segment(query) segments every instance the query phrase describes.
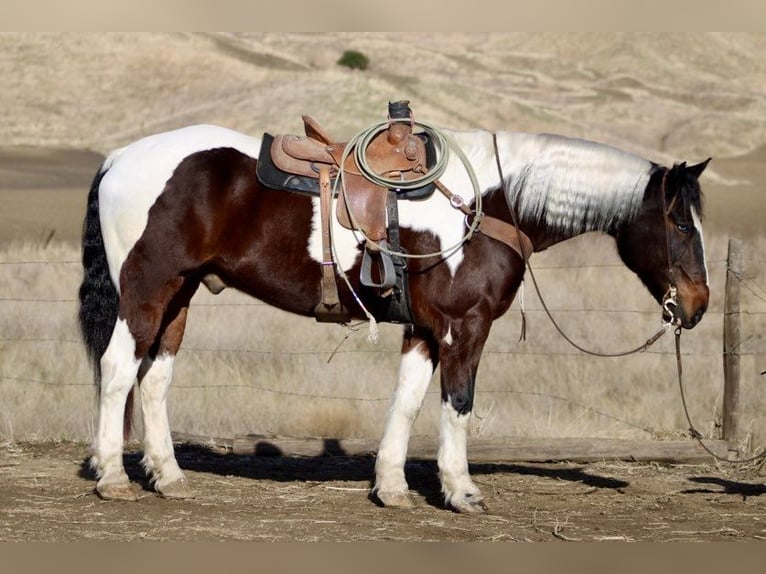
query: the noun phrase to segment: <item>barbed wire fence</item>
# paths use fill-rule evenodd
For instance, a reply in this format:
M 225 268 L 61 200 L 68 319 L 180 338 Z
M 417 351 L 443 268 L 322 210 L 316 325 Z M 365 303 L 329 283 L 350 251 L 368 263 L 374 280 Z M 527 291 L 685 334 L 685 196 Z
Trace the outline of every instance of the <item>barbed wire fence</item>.
M 77 306 L 76 297 L 37 297 L 20 292 L 7 292 L 4 288 L 0 293 L 0 348 L 6 356 L 14 348 L 14 356 L 51 353 L 53 348 L 58 352 L 80 353 L 81 342 L 77 333 L 73 314 L 70 330 L 59 329 L 44 335 L 30 333 L 8 337 L 5 325 L 9 307 L 31 315 L 52 315 L 63 313 L 56 307 Z M 333 356 L 381 357 L 395 361 L 399 355 L 398 348 L 365 347 L 361 348 L 313 348 L 294 350 L 260 348 L 240 343 L 236 345 L 191 343 L 182 345 L 182 352 L 221 357 L 239 355 L 269 359 L 291 359 L 311 358 L 321 363 Z M 91 379 L 62 373 L 25 371 L 23 364 L 10 367 L 0 356 L 0 399 L 5 387 L 22 385 L 37 388 L 40 393 L 52 392 L 57 388 L 92 387 Z M 381 392 L 375 396 L 298 391 L 249 381 L 215 383 L 214 389 L 240 389 L 290 398 L 357 403 L 379 403 L 385 406 L 390 400 L 390 393 Z M 611 413 L 563 392 L 541 392 L 513 388 L 489 389 L 478 387 L 477 395 L 494 396 L 503 395 L 538 396 L 585 410 L 632 427 L 643 428 L 652 426 L 650 421 L 630 421 L 623 415 Z M 752 303 L 739 310 L 742 315 L 759 319 L 766 315 L 766 289 L 747 272 L 737 274 L 737 279 Z M 483 355 L 487 357 L 515 356 L 545 358 L 559 357 L 568 360 L 587 359 L 576 350 L 543 349 L 531 350 L 520 345 L 503 350 L 486 349 Z M 80 261 L 76 259 L 46 260 L 29 259 L 16 261 L 0 261 L 0 277 L 39 267 L 62 266 L 76 274 L 80 273 Z M 656 316 L 656 310 L 602 308 L 584 306 L 576 308 L 553 308 L 554 313 L 586 317 L 590 315 L 639 316 Z M 738 344 L 738 355 L 744 357 L 766 357 L 766 342 L 760 332 L 746 334 Z M 191 308 L 214 309 L 234 308 L 238 311 L 268 307 L 265 303 L 255 300 L 230 302 L 194 301 Z M 712 362 L 721 356 L 721 352 L 708 347 L 684 352 L 684 357 L 703 357 Z M 181 382 L 172 385 L 179 392 L 212 387 L 204 382 Z M 598 269 L 624 267 L 618 263 L 576 265 L 578 269 Z M 672 356 L 674 351 L 668 347 L 648 349 L 643 355 Z M 743 259 L 747 268 L 763 268 L 766 259 L 754 257 Z M 573 265 L 535 265 L 540 271 L 573 269 Z M 727 264 L 726 258 L 708 261 L 708 265 L 724 272 Z M 712 320 L 720 325 L 724 312 L 711 310 Z M 542 314 L 542 309 L 528 308 L 527 313 Z M 437 395 L 439 390 L 430 390 L 428 395 Z

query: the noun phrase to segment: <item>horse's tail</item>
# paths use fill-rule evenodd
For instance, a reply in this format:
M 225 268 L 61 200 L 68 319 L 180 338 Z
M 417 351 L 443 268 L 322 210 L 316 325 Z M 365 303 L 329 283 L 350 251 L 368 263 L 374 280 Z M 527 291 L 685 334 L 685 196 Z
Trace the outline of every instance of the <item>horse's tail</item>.
M 100 361 L 108 346 L 118 316 L 119 294 L 111 279 L 100 221 L 99 190 L 102 179 L 108 171 L 111 158 L 103 163 L 94 178 L 88 195 L 86 213 L 83 225 L 82 238 L 82 253 L 83 279 L 79 289 L 79 322 L 82 338 L 94 372 L 94 381 L 99 392 L 102 374 Z M 132 424 L 132 405 L 133 393 L 131 389 L 126 406 L 124 432 L 126 440 L 129 436 Z
M 102 165 L 93 180 L 87 201 L 87 206 L 82 235 L 82 254 L 83 278 L 79 291 L 79 321 L 82 337 L 93 368 L 97 387 L 100 383 L 101 375 L 100 360 L 108 345 L 116 322 L 119 300 L 119 296 L 110 276 L 105 247 L 101 231 L 99 201 L 99 189 L 101 181 L 108 170 Z

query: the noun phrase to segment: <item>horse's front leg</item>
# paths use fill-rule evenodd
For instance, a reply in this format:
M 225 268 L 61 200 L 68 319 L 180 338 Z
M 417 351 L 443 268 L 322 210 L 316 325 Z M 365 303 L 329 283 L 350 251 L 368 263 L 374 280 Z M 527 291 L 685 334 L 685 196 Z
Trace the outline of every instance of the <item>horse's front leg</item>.
M 473 406 L 475 382 L 480 356 L 489 331 L 489 325 L 478 319 L 474 321 L 461 320 L 462 328 L 452 325 L 451 336 L 445 339 L 440 346 L 442 406 L 438 458 L 439 475 L 446 504 L 461 512 L 482 512 L 486 510 L 480 490 L 473 482 L 468 472 L 467 447 L 468 426 Z
M 431 335 L 415 328 L 413 332 L 405 334 L 402 347 L 402 353 L 398 383 L 389 409 L 384 432 L 378 451 L 375 465 L 376 481 L 373 492 L 386 507 L 409 508 L 413 507 L 414 503 L 410 495 L 404 471 L 409 440 L 412 426 L 421 408 L 431 378 L 438 362 L 438 351 Z

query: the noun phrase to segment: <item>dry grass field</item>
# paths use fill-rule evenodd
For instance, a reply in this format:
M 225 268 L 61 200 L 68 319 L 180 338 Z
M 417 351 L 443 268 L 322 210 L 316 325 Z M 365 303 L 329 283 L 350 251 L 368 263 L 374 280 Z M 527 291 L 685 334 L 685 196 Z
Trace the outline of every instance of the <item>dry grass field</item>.
M 40 446 L 18 447 L 18 441 L 90 441 L 94 418 L 94 392 L 76 326 L 76 294 L 80 279 L 78 240 L 88 185 L 104 154 L 141 136 L 194 123 L 216 123 L 251 133 L 299 131 L 301 113 L 309 113 L 340 139 L 382 119 L 388 100 L 409 99 L 418 119 L 443 127 L 549 131 L 606 142 L 663 163 L 714 158 L 701 182 L 706 196 L 705 233 L 712 292 L 710 309 L 700 325 L 683 335 L 684 373 L 694 424 L 709 438 L 719 437 L 723 376 L 721 346 L 727 241 L 732 234 L 745 238 L 746 273 L 742 285 L 742 450 L 766 442 L 766 339 L 766 58 L 766 35 L 474 34 L 425 35 L 332 33 L 318 34 L 0 34 L 0 74 L 14 79 L 0 93 L 0 435 L 7 459 L 23 468 L 54 456 Z M 365 327 L 355 332 L 288 315 L 228 290 L 218 297 L 200 292 L 195 298 L 170 397 L 172 427 L 177 431 L 214 437 L 250 433 L 335 437 L 378 437 L 397 372 L 399 327 L 385 325 L 378 346 L 367 344 Z M 662 438 L 688 437 L 676 383 L 672 340 L 668 336 L 642 355 L 619 359 L 593 359 L 571 349 L 555 333 L 529 286 L 526 293 L 529 323 L 526 343 L 517 342 L 520 324 L 517 302 L 492 330 L 479 373 L 472 436 Z M 659 310 L 635 277 L 621 266 L 610 240 L 586 235 L 533 257 L 545 297 L 573 338 L 599 350 L 618 350 L 639 344 L 659 327 Z M 561 506 L 534 513 L 539 500 L 526 502 L 525 526 L 497 521 L 469 527 L 465 522 L 430 529 L 421 539 L 490 539 L 603 538 L 663 539 L 663 523 L 681 539 L 763 538 L 763 524 L 741 529 L 733 522 L 716 527 L 713 516 L 701 527 L 673 523 L 676 510 L 659 499 L 615 511 L 614 489 L 600 483 L 593 488 L 609 497 L 594 504 L 609 516 L 663 507 L 656 530 L 623 530 L 619 521 L 599 533 L 586 505 L 568 516 L 564 508 L 572 493 L 562 491 Z M 341 492 L 361 499 L 370 463 L 362 458 L 330 480 L 314 468 L 282 468 L 274 496 L 291 499 L 292 480 L 315 480 L 324 495 Z M 533 479 L 515 484 L 494 466 L 484 478 L 500 506 L 539 488 L 536 482 L 572 476 L 562 469 L 505 469 Z M 729 504 L 726 494 L 762 504 L 741 478 L 705 468 L 694 476 L 727 476 L 707 496 Z M 420 514 L 377 534 L 363 528 L 369 539 L 408 536 L 449 517 Z M 413 434 L 433 436 L 438 428 L 438 373 Z M 367 71 L 349 70 L 335 64 L 345 49 L 361 50 L 371 61 Z M 261 476 L 241 459 L 230 470 L 235 477 Z M 624 467 L 617 471 L 601 468 L 579 470 L 603 476 L 642 474 Z M 170 539 L 220 538 L 224 533 L 200 530 Z M 295 522 L 295 539 L 309 539 L 312 523 Z M 63 449 L 69 464 L 86 455 L 77 444 Z M 197 476 L 209 489 L 231 478 Z M 434 486 L 425 479 L 424 502 L 435 501 Z M 48 539 L 69 539 L 52 521 Z M 326 539 L 342 539 L 346 530 L 329 528 Z M 69 485 L 88 488 L 86 472 Z M 207 472 L 212 464 L 205 461 L 186 468 Z M 31 497 L 21 478 L 16 497 Z M 658 482 L 645 488 L 681 488 Z M 570 483 L 586 489 L 581 475 Z M 77 530 L 74 539 L 95 535 Z M 45 540 L 45 530 L 30 537 Z

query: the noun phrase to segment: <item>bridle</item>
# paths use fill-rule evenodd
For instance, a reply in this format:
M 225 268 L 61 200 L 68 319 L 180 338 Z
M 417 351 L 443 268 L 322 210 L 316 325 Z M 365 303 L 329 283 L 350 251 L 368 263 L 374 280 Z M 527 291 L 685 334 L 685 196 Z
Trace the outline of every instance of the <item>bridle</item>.
M 659 188 L 665 233 L 665 242 L 668 270 L 668 276 L 669 286 L 662 299 L 662 305 L 663 309 L 669 318 L 667 323 L 671 325 L 676 325 L 679 337 L 680 335 L 680 318 L 675 318 L 675 311 L 678 307 L 677 294 L 677 288 L 675 280 L 675 268 L 673 262 L 671 251 L 670 224 L 671 226 L 670 214 L 678 197 L 678 192 L 673 198 L 669 206 L 667 202 L 666 190 L 667 180 L 670 169 L 665 167 Z
M 718 461 L 734 464 L 742 464 L 755 462 L 766 458 L 766 450 L 745 459 L 731 460 L 721 457 L 704 444 L 702 435 L 695 427 L 691 419 L 686 402 L 682 376 L 683 374 L 680 346 L 680 338 L 682 330 L 679 319 L 675 319 L 672 310 L 677 307 L 676 295 L 677 291 L 675 283 L 675 268 L 672 261 L 670 243 L 670 214 L 678 197 L 678 193 L 674 196 L 669 206 L 667 205 L 666 190 L 666 182 L 669 171 L 666 167 L 660 187 L 661 202 L 664 216 L 668 267 L 669 288 L 663 298 L 663 308 L 670 317 L 669 324 L 675 324 L 676 328 L 674 332 L 675 338 L 675 348 L 678 384 L 684 412 L 689 428 L 690 434 L 706 452 Z M 686 274 L 682 264 L 679 264 L 682 272 Z

